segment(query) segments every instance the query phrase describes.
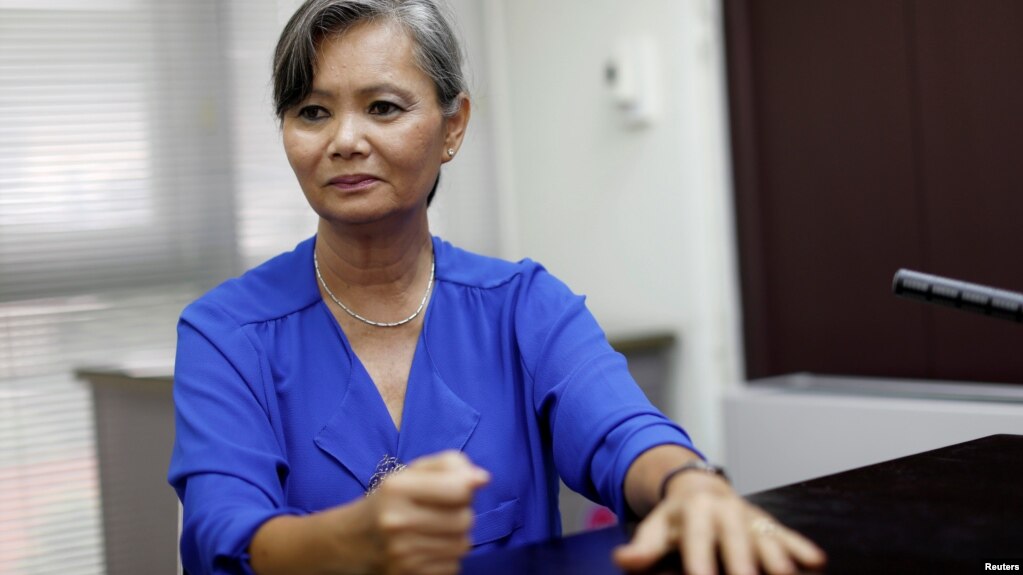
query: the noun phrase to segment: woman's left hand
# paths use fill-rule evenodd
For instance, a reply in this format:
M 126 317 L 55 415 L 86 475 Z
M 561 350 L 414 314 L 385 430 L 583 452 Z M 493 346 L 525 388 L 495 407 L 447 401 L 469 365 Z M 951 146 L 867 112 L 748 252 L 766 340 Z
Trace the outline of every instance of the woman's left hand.
M 756 574 L 760 568 L 772 575 L 795 573 L 798 565 L 810 568 L 821 567 L 825 561 L 825 553 L 803 536 L 779 524 L 765 512 L 739 496 L 726 481 L 714 475 L 697 472 L 687 472 L 674 477 L 668 485 L 664 500 L 657 504 L 639 525 L 632 540 L 614 551 L 614 560 L 622 568 L 628 570 L 645 570 L 670 552 L 680 552 L 685 574 L 694 575 L 717 574 L 717 555 L 719 551 L 725 572 L 732 575 Z

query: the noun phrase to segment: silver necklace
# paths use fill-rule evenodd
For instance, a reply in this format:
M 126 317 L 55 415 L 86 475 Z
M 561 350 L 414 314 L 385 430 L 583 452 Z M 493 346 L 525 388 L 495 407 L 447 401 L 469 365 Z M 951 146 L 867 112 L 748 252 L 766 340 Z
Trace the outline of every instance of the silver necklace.
M 330 289 L 322 276 L 319 268 L 317 255 L 314 250 L 314 266 L 317 277 L 320 283 L 331 299 L 335 303 L 343 310 L 352 317 L 364 323 L 377 327 L 397 327 L 408 323 L 418 317 L 424 308 L 433 286 L 435 274 L 435 258 L 432 258 L 430 276 L 429 282 L 423 297 L 416 311 L 405 319 L 394 322 L 376 322 L 363 317 L 349 308 L 336 297 Z

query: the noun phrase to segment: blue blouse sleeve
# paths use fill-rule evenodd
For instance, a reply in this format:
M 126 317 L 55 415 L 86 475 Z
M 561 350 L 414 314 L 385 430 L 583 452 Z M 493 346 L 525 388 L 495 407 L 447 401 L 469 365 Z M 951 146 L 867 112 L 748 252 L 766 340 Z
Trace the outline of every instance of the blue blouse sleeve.
M 283 485 L 288 469 L 282 443 L 271 424 L 273 395 L 264 383 L 265 363 L 241 327 L 216 306 L 201 300 L 185 310 L 179 323 L 174 385 L 176 436 L 168 478 L 183 504 L 183 522 L 180 547 L 183 566 L 192 575 L 207 573 L 250 573 L 248 547 L 258 527 L 275 515 L 303 513 L 285 506 Z
M 624 497 L 624 479 L 633 461 L 646 450 L 662 444 L 677 444 L 698 453 L 684 430 L 668 419 L 650 403 L 630 374 L 624 357 L 612 348 L 581 297 L 574 294 L 562 283 L 537 265 L 535 270 L 525 278 L 516 318 L 516 331 L 526 373 L 532 378 L 534 406 L 538 414 L 545 419 L 551 431 L 555 464 L 566 485 L 587 497 L 608 506 L 622 519 L 632 514 Z

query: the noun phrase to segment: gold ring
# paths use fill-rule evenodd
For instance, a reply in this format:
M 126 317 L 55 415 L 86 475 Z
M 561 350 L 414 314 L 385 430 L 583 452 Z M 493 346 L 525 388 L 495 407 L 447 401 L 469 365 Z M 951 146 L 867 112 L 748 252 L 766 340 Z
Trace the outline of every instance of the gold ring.
M 759 535 L 769 536 L 775 534 L 778 530 L 778 525 L 773 521 L 765 517 L 758 517 L 751 522 L 750 527 L 751 531 Z

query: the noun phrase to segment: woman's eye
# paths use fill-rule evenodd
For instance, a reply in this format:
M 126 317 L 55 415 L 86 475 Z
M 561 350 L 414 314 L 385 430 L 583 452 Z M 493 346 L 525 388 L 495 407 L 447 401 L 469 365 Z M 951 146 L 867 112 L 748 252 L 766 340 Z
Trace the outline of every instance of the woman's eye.
M 400 108 L 396 105 L 390 102 L 382 101 L 376 101 L 371 104 L 369 108 L 369 113 L 375 115 L 387 116 L 400 111 Z
M 301 118 L 307 120 L 318 120 L 327 117 L 327 112 L 322 106 L 305 106 L 299 110 L 298 115 Z

